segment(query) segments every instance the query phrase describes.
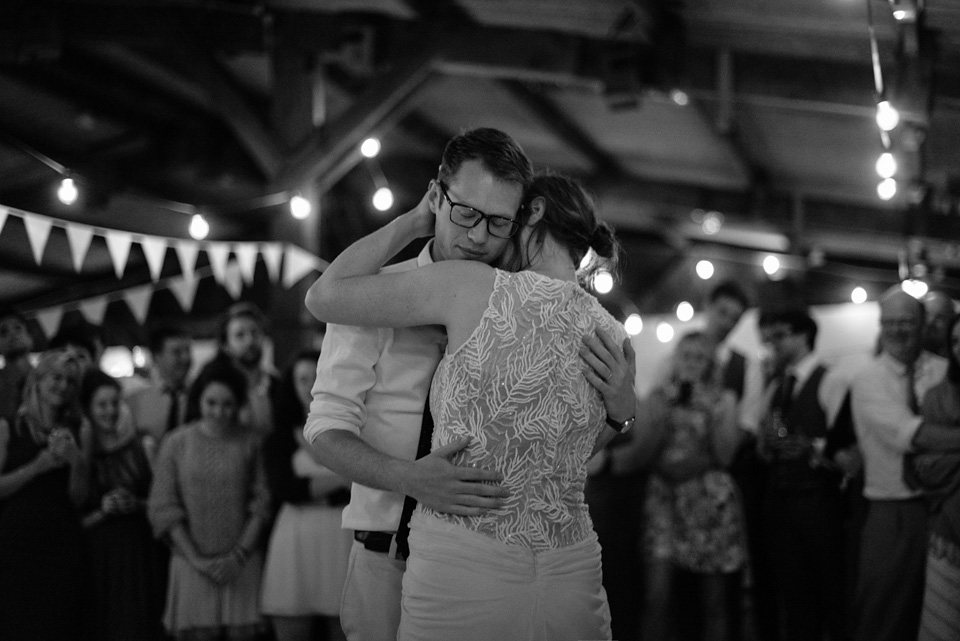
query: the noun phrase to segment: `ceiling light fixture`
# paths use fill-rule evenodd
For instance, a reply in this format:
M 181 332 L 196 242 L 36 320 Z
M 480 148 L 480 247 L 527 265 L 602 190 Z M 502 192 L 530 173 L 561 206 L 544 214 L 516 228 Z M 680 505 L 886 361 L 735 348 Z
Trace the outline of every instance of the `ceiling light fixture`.
M 202 240 L 206 238 L 210 230 L 209 224 L 201 214 L 193 214 L 189 227 L 189 235 L 196 240 Z
M 714 266 L 710 260 L 700 260 L 695 267 L 697 275 L 704 280 L 709 280 L 713 276 L 715 271 Z
M 299 193 L 297 193 L 291 198 L 289 203 L 291 215 L 298 220 L 303 220 L 309 217 L 312 211 L 312 206 L 309 200 L 305 198 Z
M 377 157 L 381 149 L 381 143 L 377 138 L 371 137 L 364 140 L 360 147 L 360 153 L 367 158 L 373 158 Z
M 57 190 L 57 197 L 64 205 L 72 205 L 78 200 L 79 193 L 74 180 L 68 177 L 67 178 L 63 178 Z
M 896 128 L 900 120 L 900 115 L 898 110 L 892 106 L 888 100 L 882 100 L 877 104 L 876 121 L 878 126 L 882 131 L 889 132 Z
M 886 178 L 878 184 L 877 191 L 879 197 L 883 200 L 890 200 L 896 195 L 897 189 L 897 183 L 895 179 L 891 178 Z
M 887 151 L 881 154 L 878 159 L 875 166 L 878 176 L 884 179 L 891 178 L 896 174 L 898 167 L 897 161 L 891 152 Z

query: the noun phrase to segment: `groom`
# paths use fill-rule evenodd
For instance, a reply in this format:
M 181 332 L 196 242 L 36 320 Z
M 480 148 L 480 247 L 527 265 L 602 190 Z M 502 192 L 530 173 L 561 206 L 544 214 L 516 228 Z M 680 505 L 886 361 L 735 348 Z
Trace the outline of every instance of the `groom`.
M 476 515 L 501 506 L 506 491 L 499 487 L 500 475 L 492 470 L 456 467 L 448 459 L 467 444 L 467 440 L 452 444 L 415 460 L 430 382 L 445 349 L 446 335 L 438 327 L 390 328 L 350 327 L 331 324 L 327 327 L 304 435 L 323 464 L 353 481 L 350 503 L 343 512 L 343 527 L 356 530 L 341 606 L 341 624 L 349 641 L 395 640 L 400 619 L 401 582 L 406 562 L 395 551 L 405 494 L 438 511 L 462 515 Z M 391 270 L 413 269 L 440 260 L 460 259 L 477 260 L 490 264 L 497 262 L 510 242 L 486 217 L 476 218 L 476 213 L 517 219 L 525 190 L 532 177 L 532 165 L 517 143 L 497 129 L 479 128 L 451 138 L 444 151 L 437 180 L 431 184 L 427 202 L 436 216 L 435 235 L 417 258 L 385 268 Z M 628 392 L 632 395 L 632 380 L 621 353 L 616 374 L 617 384 L 629 377 Z M 463 206 L 472 209 L 473 221 L 461 217 Z M 610 355 L 595 347 L 611 363 Z

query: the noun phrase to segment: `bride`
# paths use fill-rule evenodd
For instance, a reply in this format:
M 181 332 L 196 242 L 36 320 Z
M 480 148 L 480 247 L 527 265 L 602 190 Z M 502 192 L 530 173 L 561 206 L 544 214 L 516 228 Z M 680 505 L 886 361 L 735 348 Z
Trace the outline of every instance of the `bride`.
M 445 514 L 420 506 L 412 521 L 409 556 L 404 576 L 400 639 L 610 639 L 609 611 L 601 582 L 600 549 L 584 500 L 585 464 L 593 452 L 634 419 L 634 402 L 604 409 L 604 381 L 612 372 L 592 355 L 588 345 L 600 338 L 610 350 L 621 350 L 632 365 L 634 355 L 622 327 L 578 282 L 578 265 L 591 248 L 598 257 L 615 261 L 618 247 L 610 227 L 598 221 L 592 200 L 576 180 L 553 174 L 535 177 L 516 220 L 488 215 L 457 203 L 454 186 L 433 181 L 417 207 L 346 249 L 325 271 L 307 294 L 307 307 L 321 322 L 396 327 L 436 324 L 445 326 L 449 344 L 433 380 L 430 405 L 435 421 L 433 450 L 465 438 L 470 444 L 455 455 L 454 463 L 498 470 L 509 493 L 502 507 L 476 516 Z M 381 266 L 413 240 L 432 234 L 436 216 L 450 216 L 456 206 L 458 219 L 513 234 L 512 260 L 521 270 L 511 273 L 478 262 L 450 260 L 399 273 L 377 273 Z

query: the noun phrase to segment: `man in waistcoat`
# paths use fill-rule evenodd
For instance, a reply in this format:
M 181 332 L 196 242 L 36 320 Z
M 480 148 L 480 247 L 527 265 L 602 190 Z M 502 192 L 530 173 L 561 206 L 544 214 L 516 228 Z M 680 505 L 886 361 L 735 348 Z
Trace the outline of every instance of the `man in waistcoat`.
M 822 641 L 825 637 L 834 641 L 844 638 L 843 535 L 842 499 L 840 489 L 842 474 L 838 465 L 824 456 L 829 429 L 844 399 L 845 388 L 833 382 L 813 351 L 818 329 L 817 324 L 804 309 L 761 312 L 758 323 L 763 342 L 769 347 L 774 375 L 764 395 L 765 414 L 759 434 L 760 453 L 768 463 L 768 482 L 764 505 L 764 527 L 786 641 Z

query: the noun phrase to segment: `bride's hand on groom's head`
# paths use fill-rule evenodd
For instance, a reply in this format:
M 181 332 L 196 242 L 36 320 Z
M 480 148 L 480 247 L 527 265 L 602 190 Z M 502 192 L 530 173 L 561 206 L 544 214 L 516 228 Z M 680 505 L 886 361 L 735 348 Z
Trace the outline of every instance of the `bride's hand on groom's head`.
M 434 189 L 434 183 L 432 182 L 416 206 L 405 214 L 411 217 L 418 237 L 429 237 L 435 235 L 436 215 L 431 207 L 431 196 Z

